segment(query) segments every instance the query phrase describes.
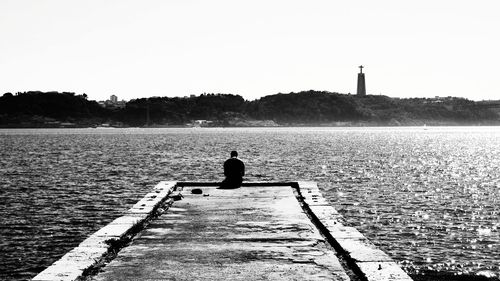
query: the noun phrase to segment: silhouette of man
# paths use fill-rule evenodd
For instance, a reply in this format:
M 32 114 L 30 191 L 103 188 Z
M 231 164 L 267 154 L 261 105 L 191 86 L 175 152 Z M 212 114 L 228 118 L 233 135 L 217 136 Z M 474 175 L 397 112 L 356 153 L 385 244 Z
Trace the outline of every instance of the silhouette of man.
M 237 158 L 238 156 L 237 151 L 231 151 L 230 156 L 232 157 L 224 162 L 224 174 L 226 178 L 223 180 L 219 188 L 224 189 L 233 189 L 238 188 L 242 185 L 243 178 L 245 171 L 245 166 L 243 162 Z

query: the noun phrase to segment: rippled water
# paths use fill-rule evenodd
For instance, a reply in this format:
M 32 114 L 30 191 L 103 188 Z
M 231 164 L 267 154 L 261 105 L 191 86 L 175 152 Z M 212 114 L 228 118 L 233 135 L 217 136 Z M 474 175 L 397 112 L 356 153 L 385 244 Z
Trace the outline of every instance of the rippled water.
M 181 129 L 68 129 L 0 130 L 0 217 L 0 279 L 28 279 L 56 260 L 90 234 L 124 212 L 160 180 L 222 180 L 221 166 L 231 150 L 238 150 L 247 167 L 246 179 L 251 181 L 304 179 L 317 181 L 326 196 L 348 221 L 399 262 L 411 274 L 433 271 L 455 274 L 474 274 L 484 272 L 500 276 L 500 170 L 500 127 L 445 127 L 440 128 L 325 128 Z

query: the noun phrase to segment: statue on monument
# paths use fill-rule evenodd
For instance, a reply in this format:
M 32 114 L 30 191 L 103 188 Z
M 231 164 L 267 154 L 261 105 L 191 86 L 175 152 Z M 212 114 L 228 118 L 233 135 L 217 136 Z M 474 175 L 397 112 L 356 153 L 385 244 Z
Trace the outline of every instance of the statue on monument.
M 366 94 L 365 76 L 363 72 L 363 70 L 364 66 L 362 65 L 359 66 L 360 70 L 360 73 L 358 73 L 357 90 L 357 95 L 360 96 L 365 96 Z

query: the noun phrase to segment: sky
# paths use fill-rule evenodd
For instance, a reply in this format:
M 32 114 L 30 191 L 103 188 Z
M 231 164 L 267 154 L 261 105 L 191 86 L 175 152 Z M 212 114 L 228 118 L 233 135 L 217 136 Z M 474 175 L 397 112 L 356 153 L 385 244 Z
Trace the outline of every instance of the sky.
M 184 96 L 214 93 L 239 94 L 249 101 L 273 94 L 315 90 L 355 94 L 358 65 L 365 66 L 367 94 L 406 98 L 415 97 L 454 96 L 475 100 L 500 99 L 500 83 L 496 66 L 500 64 L 500 0 L 465 1 L 461 0 L 354 0 L 254 0 L 250 1 L 222 0 L 0 0 L 0 94 L 35 90 L 86 93 L 91 100 L 106 100 L 113 94 L 124 100 L 155 96 Z

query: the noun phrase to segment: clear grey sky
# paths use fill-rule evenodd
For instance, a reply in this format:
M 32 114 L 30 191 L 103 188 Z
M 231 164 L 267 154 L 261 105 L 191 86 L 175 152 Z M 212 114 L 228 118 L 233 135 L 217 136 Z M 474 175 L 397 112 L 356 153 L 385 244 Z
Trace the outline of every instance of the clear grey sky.
M 114 94 L 121 99 L 155 96 L 182 96 L 206 92 L 238 94 L 249 100 L 272 94 L 313 89 L 355 94 L 358 67 L 361 63 L 365 66 L 367 93 L 401 97 L 458 96 L 476 100 L 487 99 L 500 99 L 500 84 L 497 67 L 500 63 L 500 0 L 463 1 L 459 0 L 361 0 L 357 1 L 335 0 L 247 0 L 115 0 L 0 0 L 0 93 L 32 90 L 85 92 L 90 99 L 103 100 Z

